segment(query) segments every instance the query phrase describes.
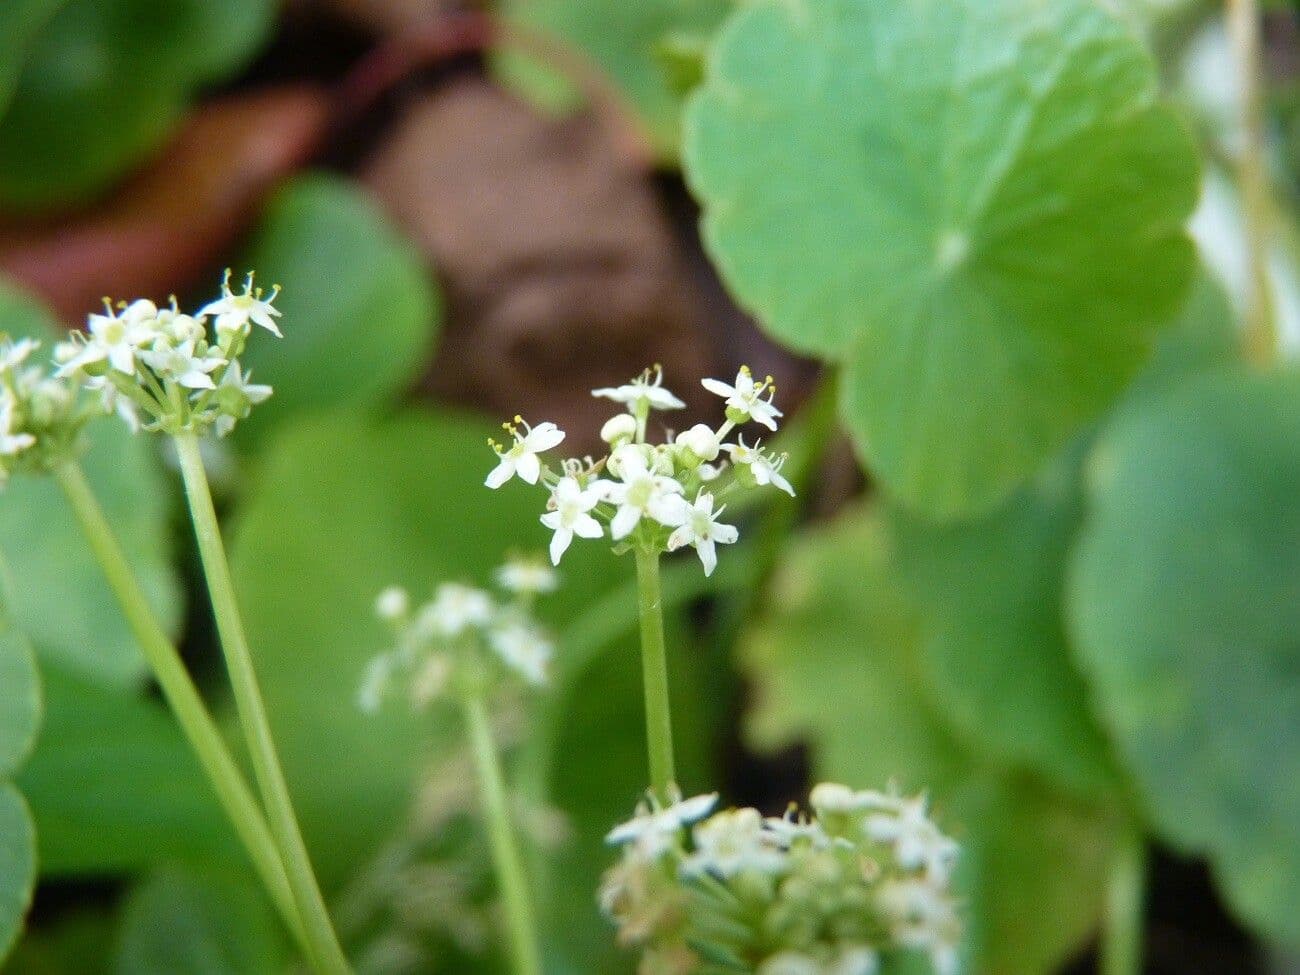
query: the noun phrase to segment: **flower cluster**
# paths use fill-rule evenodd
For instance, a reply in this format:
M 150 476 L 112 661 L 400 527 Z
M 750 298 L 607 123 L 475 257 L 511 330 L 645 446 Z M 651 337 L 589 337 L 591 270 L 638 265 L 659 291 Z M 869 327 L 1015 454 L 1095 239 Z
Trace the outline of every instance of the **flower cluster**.
M 29 362 L 41 345 L 30 339 L 13 340 L 0 334 L 0 485 L 4 484 L 12 473 L 23 471 L 37 473 L 48 471 L 71 455 L 75 448 L 78 435 L 89 415 L 78 399 L 75 388 L 65 380 L 52 376 L 47 369 Z
M 502 676 L 514 676 L 533 686 L 545 685 L 553 646 L 530 612 L 535 596 L 555 590 L 558 582 L 555 572 L 541 560 L 514 557 L 496 571 L 496 582 L 511 598 L 501 602 L 484 590 L 449 581 L 438 586 L 431 600 L 414 608 L 407 590 L 397 587 L 386 588 L 376 599 L 376 615 L 393 629 L 394 647 L 370 660 L 359 690 L 359 703 L 363 710 L 376 711 L 399 677 L 406 676 L 411 703 L 419 708 L 453 690 L 468 691 Z
M 271 387 L 253 383 L 239 361 L 254 325 L 281 336 L 275 320 L 281 313 L 272 306 L 279 287 L 264 295 L 249 273 L 239 294 L 231 290 L 227 269 L 219 297 L 192 315 L 179 312 L 175 300 L 161 308 L 145 298 L 114 305 L 105 299 L 105 314 L 90 314 L 86 332 L 77 332 L 55 348 L 56 374 L 99 394 L 104 411 L 117 413 L 134 429 L 142 428 L 170 433 L 214 431 L 223 437 L 259 403 L 271 396 Z
M 716 429 L 700 422 L 658 444 L 646 441 L 650 412 L 680 409 L 686 404 L 662 386 L 662 370 L 655 366 L 623 386 L 594 389 L 592 395 L 622 404 L 626 409 L 605 422 L 600 435 L 611 447 L 607 457 L 565 459 L 554 470 L 538 456 L 562 443 L 565 434 L 549 421 L 532 426 L 519 417 L 504 426 L 512 441 L 507 447 L 491 441 L 499 462 L 486 478 L 487 487 L 498 488 L 514 477 L 549 488 L 550 496 L 542 522 L 553 534 L 549 554 L 556 565 L 575 537 L 594 539 L 609 536 L 614 542 L 659 553 L 690 546 L 696 550 L 707 575 L 717 565 L 716 545 L 734 543 L 738 537 L 737 527 L 722 522 L 723 500 L 738 490 L 769 484 L 793 496 L 794 489 L 780 471 L 785 460 L 738 436 L 734 443 L 725 440 L 740 425 L 752 422 L 775 432 L 781 413 L 772 403 L 775 387 L 770 376 L 758 382 L 744 366 L 731 384 L 712 379 L 702 380 L 705 388 L 725 399 L 725 421 Z
M 617 926 L 621 943 L 643 951 L 642 971 L 678 975 L 700 971 L 745 970 L 764 975 L 874 975 L 886 953 L 909 951 L 925 952 L 940 975 L 957 972 L 960 923 L 950 885 L 959 847 L 929 819 L 925 799 L 823 784 L 812 790 L 812 816 L 791 809 L 783 818 L 765 818 L 752 807 L 711 813 L 717 795 L 701 796 L 669 804 L 644 803 L 633 819 L 610 832 L 608 842 L 622 847 L 622 859 L 606 873 L 599 895 L 602 908 Z

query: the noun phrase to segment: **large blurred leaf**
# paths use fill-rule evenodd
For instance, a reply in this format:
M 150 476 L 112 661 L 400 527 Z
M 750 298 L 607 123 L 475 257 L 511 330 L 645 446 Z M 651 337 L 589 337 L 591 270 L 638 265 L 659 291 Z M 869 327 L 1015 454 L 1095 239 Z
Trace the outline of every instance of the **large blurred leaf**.
M 74 911 L 60 912 L 59 916 L 26 933 L 14 948 L 6 966 L 0 966 L 5 975 L 107 975 L 111 956 L 112 920 L 104 909 L 96 905 L 85 905 Z
M 46 720 L 35 752 L 17 779 L 29 799 L 40 833 L 41 868 L 44 875 L 127 872 L 169 859 L 191 862 L 242 862 L 240 849 L 211 789 L 170 714 L 160 704 L 124 689 L 106 688 L 48 666 L 43 669 L 46 687 Z
M 704 206 L 703 235 L 730 286 L 776 336 L 796 349 L 844 359 L 842 412 L 868 462 L 891 493 L 929 516 L 948 516 L 990 505 L 1049 458 L 1115 398 L 1147 354 L 1154 330 L 1174 309 L 1192 269 L 1192 249 L 1181 228 L 1197 197 L 1195 146 L 1178 120 L 1156 102 L 1156 75 L 1149 57 L 1127 26 L 1092 0 L 940 0 L 924 3 L 829 0 L 816 4 L 761 0 L 741 6 L 724 27 L 687 115 L 684 156 L 688 175 Z
M 538 522 L 545 496 L 518 483 L 493 493 L 481 483 L 491 464 L 486 425 L 460 417 L 409 413 L 384 424 L 341 415 L 310 418 L 290 426 L 270 445 L 240 518 L 232 550 L 236 583 L 273 725 L 306 834 L 325 884 L 334 885 L 374 849 L 408 801 L 420 759 L 445 742 L 447 721 L 429 723 L 399 706 L 366 716 L 355 705 L 358 686 L 367 660 L 388 645 L 386 630 L 372 617 L 373 596 L 387 584 L 405 584 L 416 596 L 451 578 L 486 585 L 495 566 L 509 549 L 544 547 L 548 536 Z M 542 613 L 554 622 L 575 614 L 618 573 L 602 546 L 576 546 L 565 558 L 562 592 L 542 602 Z M 459 735 L 459 722 L 452 713 L 450 725 Z
M 0 586 L 0 962 L 5 958 L 18 936 L 29 905 L 36 878 L 35 831 L 24 799 L 6 779 L 27 759 L 42 717 L 41 688 L 34 655 L 25 638 L 11 628 L 4 617 L 3 590 Z
M 43 25 L 66 0 L 8 0 L 0 9 L 0 117 L 4 112 L 18 79 L 27 47 Z
M 189 871 L 166 867 L 146 879 L 131 892 L 124 905 L 114 968 L 115 975 L 272 975 L 283 971 L 288 955 L 275 917 L 260 891 L 246 881 L 225 875 L 219 870 Z
M 22 795 L 8 782 L 0 781 L 0 962 L 5 958 L 21 930 L 21 924 L 29 906 L 36 879 L 36 845 L 33 825 Z
M 1300 943 L 1300 376 L 1292 371 L 1260 376 L 1224 370 L 1199 377 L 1129 413 L 1100 443 L 1091 464 L 1091 510 L 1072 573 L 1071 604 L 1080 662 L 1097 689 L 1099 706 L 1159 826 L 1174 842 L 1210 853 L 1231 899 L 1243 917 L 1273 937 Z
M 51 478 L 15 477 L 0 495 L 0 547 L 12 573 L 10 589 L 14 622 L 30 636 L 41 657 L 108 684 L 135 685 L 145 672 L 144 660 L 61 492 Z M 168 629 L 174 632 L 181 615 L 179 587 L 171 563 L 170 507 L 171 489 L 149 438 L 132 436 L 115 417 L 93 422 L 86 433 L 90 446 L 82 460 L 86 474 L 150 602 Z
M 144 675 L 145 663 L 64 496 L 50 478 L 21 476 L 13 478 L 0 493 L 0 551 L 8 568 L 7 589 L 13 623 L 33 641 L 40 656 L 98 680 L 117 685 L 135 684 Z M 93 422 L 85 433 L 89 447 L 82 460 L 85 472 L 153 607 L 170 631 L 177 627 L 181 613 L 179 587 L 171 562 L 170 509 L 171 489 L 150 439 L 132 436 L 114 417 Z M 0 333 L 38 338 L 46 344 L 36 355 L 46 355 L 55 332 L 48 312 L 36 302 L 0 282 Z
M 0 119 L 0 206 L 31 208 L 80 200 L 99 191 L 163 141 L 179 119 L 194 89 L 240 67 L 260 44 L 272 22 L 276 5 L 270 0 L 243 0 L 215 5 L 204 0 L 70 0 L 44 24 L 29 45 L 7 110 Z
M 440 298 L 415 248 L 394 228 L 372 202 L 347 181 L 316 174 L 293 181 L 273 199 L 244 262 L 267 285 L 275 281 L 284 287 L 277 304 L 283 313 L 285 340 L 273 342 L 264 335 L 250 345 L 246 360 L 259 382 L 272 384 L 276 393 L 239 428 L 247 434 L 259 434 L 300 410 L 345 404 L 364 409 L 389 402 L 418 374 L 432 352 L 433 329 L 440 316 Z
M 1107 744 L 1090 714 L 1087 688 L 1068 653 L 1060 607 L 1065 559 L 1081 512 L 1077 451 L 1071 451 L 993 513 L 974 521 L 936 528 L 898 511 L 893 514 L 901 571 L 923 612 L 923 655 L 946 713 L 970 736 L 1008 763 L 1030 766 L 1084 796 L 1112 787 L 1115 781 Z
M 731 0 L 642 0 L 633 4 L 614 0 L 506 0 L 505 16 L 528 28 L 552 34 L 595 62 L 597 69 L 606 72 L 636 110 L 658 155 L 668 160 L 675 159 L 679 152 L 682 93 L 674 86 L 672 75 L 661 51 L 665 42 L 675 35 L 710 36 L 731 8 Z M 498 53 L 494 63 L 505 79 L 541 104 L 564 108 L 576 102 L 577 94 L 566 78 L 534 59 L 508 47 Z
M 972 971 L 1014 975 L 1049 972 L 1085 939 L 1097 922 L 1114 813 L 1055 794 L 1031 779 L 1001 775 L 947 721 L 932 694 L 918 649 L 920 622 L 891 565 L 893 541 L 883 521 L 859 510 L 812 534 L 791 551 L 775 583 L 772 605 L 752 633 L 747 655 L 760 701 L 748 728 L 760 744 L 774 745 L 805 737 L 814 746 L 818 776 L 862 787 L 879 787 L 892 780 L 907 790 L 930 790 L 942 822 L 958 836 L 965 848 L 961 885 L 968 903 Z
M 42 709 L 41 687 L 34 654 L 26 638 L 8 626 L 3 617 L 3 604 L 0 602 L 0 686 L 3 690 L 3 707 L 0 711 L 0 779 L 8 777 L 21 765 L 30 753 L 41 721 Z

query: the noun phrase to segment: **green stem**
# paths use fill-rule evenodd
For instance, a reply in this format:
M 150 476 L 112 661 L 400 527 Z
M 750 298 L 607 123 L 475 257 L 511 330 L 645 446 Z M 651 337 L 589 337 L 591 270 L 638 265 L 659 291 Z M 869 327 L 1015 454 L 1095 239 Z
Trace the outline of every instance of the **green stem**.
M 98 502 L 80 467 L 72 461 L 54 470 L 54 478 L 63 491 L 117 601 L 158 682 L 164 696 L 238 834 L 272 900 L 291 932 L 302 944 L 303 931 L 280 854 L 258 806 L 179 655 L 154 615 Z
M 1099 967 L 1100 975 L 1139 975 L 1142 969 L 1142 939 L 1147 857 L 1142 835 L 1136 827 L 1131 826 L 1122 831 L 1106 887 L 1105 915 Z
M 668 674 L 663 624 L 659 554 L 639 547 L 635 547 L 637 574 L 648 758 L 651 787 L 659 802 L 670 803 L 675 791 L 675 777 Z
M 521 857 L 511 825 L 502 772 L 486 709 L 481 695 L 467 694 L 464 699 L 465 720 L 475 763 L 494 865 L 507 917 L 515 975 L 541 975 L 542 970 L 530 896 Z
M 1246 356 L 1257 365 L 1269 366 L 1278 356 L 1278 326 L 1268 262 L 1273 222 L 1273 204 L 1265 150 L 1265 119 L 1261 89 L 1260 14 L 1255 0 L 1228 0 L 1228 25 L 1240 73 L 1242 88 L 1242 127 L 1244 142 L 1239 155 L 1238 172 L 1243 199 L 1249 280 L 1245 345 Z
M 316 970 L 331 975 L 351 972 L 327 912 L 291 803 L 285 778 L 277 755 L 238 606 L 197 438 L 192 432 L 174 436 L 199 551 L 238 712 L 273 834 L 281 851 L 290 887 L 309 942 L 309 959 Z

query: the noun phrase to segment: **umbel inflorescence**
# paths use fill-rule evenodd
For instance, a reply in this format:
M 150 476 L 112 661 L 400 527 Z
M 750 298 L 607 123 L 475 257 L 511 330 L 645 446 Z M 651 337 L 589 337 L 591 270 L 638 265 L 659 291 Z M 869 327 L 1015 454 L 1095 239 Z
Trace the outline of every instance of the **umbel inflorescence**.
M 394 646 L 371 660 L 359 691 L 359 704 L 365 711 L 375 711 L 401 679 L 412 706 L 422 707 L 450 692 L 475 693 L 512 678 L 533 686 L 545 685 L 554 645 L 531 613 L 535 596 L 554 591 L 559 581 L 554 571 L 541 560 L 513 557 L 496 571 L 496 582 L 507 598 L 496 598 L 485 590 L 454 582 L 440 583 L 430 600 L 414 608 L 407 590 L 391 586 L 377 596 L 376 615 L 391 628 Z
M 65 379 L 53 376 L 48 369 L 31 361 L 41 344 L 31 339 L 12 340 L 7 336 L 0 336 L 0 487 L 16 472 L 44 473 L 73 452 L 79 432 L 93 411 L 80 402 L 75 388 Z
M 561 444 L 565 434 L 549 421 L 531 426 L 518 416 L 504 427 L 512 439 L 508 446 L 492 443 L 499 462 L 487 477 L 486 486 L 497 489 L 513 477 L 548 488 L 551 494 L 541 522 L 554 533 L 549 549 L 555 565 L 576 537 L 592 539 L 608 537 L 616 543 L 656 553 L 692 546 L 708 575 L 717 565 L 716 545 L 735 543 L 739 534 L 735 526 L 721 522 L 726 498 L 741 490 L 770 484 L 793 495 L 793 488 L 780 471 L 786 457 L 773 455 L 738 435 L 734 443 L 726 440 L 738 427 L 751 421 L 776 432 L 781 413 L 772 403 L 775 388 L 771 376 L 759 381 L 743 366 L 732 384 L 705 378 L 704 387 L 725 399 L 726 419 L 717 429 L 700 422 L 658 444 L 647 441 L 650 412 L 683 409 L 685 404 L 662 385 L 662 370 L 656 366 L 624 385 L 593 390 L 593 396 L 623 404 L 625 410 L 606 421 L 600 434 L 611 450 L 604 458 L 566 458 L 554 469 L 539 456 Z
M 86 333 L 78 332 L 55 348 L 56 375 L 68 378 L 100 396 L 103 409 L 117 412 L 131 427 L 172 433 L 203 433 L 210 429 L 223 437 L 259 403 L 271 396 L 271 387 L 253 383 L 239 361 L 255 324 L 280 338 L 281 334 L 275 320 L 281 313 L 272 306 L 279 288 L 267 294 L 255 286 L 251 272 L 238 293 L 231 290 L 228 269 L 218 298 L 191 315 L 179 311 L 175 299 L 161 308 L 145 298 L 114 305 L 105 299 L 105 314 L 90 314 Z
M 213 432 L 223 437 L 273 392 L 270 386 L 255 384 L 239 360 L 255 324 L 279 336 L 275 319 L 280 313 L 271 305 L 279 291 L 264 295 L 249 274 L 240 293 L 231 291 L 227 270 L 220 297 L 192 315 L 179 312 L 175 300 L 161 308 L 147 298 L 114 304 L 105 298 L 105 313 L 88 315 L 87 331 L 71 333 L 68 340 L 54 345 L 52 363 L 37 363 L 38 341 L 0 336 L 0 485 L 14 472 L 46 473 L 75 456 L 80 432 L 88 419 L 101 412 L 116 413 L 133 429 L 157 430 L 172 434 Z
M 623 849 L 621 860 L 605 874 L 600 893 L 601 908 L 616 923 L 621 943 L 643 951 L 642 972 L 669 975 L 749 971 L 762 975 L 874 975 L 885 955 L 903 950 L 927 953 L 938 975 L 956 973 L 960 925 L 950 885 L 959 847 L 930 820 L 925 799 L 823 783 L 811 793 L 812 816 L 791 809 L 784 818 L 765 818 L 752 807 L 711 813 L 717 795 L 698 796 L 665 806 L 648 800 L 632 820 L 612 830 L 607 840 Z

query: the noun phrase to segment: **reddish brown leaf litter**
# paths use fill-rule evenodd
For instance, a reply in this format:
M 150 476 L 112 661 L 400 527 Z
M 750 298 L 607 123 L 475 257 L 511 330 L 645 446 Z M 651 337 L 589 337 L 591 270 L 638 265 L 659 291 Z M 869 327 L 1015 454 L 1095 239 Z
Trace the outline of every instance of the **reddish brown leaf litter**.
M 698 410 L 710 405 L 697 384 L 711 364 L 694 294 L 658 199 L 643 173 L 613 148 L 607 135 L 590 116 L 547 120 L 478 78 L 463 78 L 409 101 L 390 136 L 367 165 L 363 178 L 442 275 L 449 299 L 449 321 L 430 383 L 436 394 L 507 416 L 529 403 L 530 417 L 557 421 L 578 445 L 594 441 L 602 414 L 592 409 L 588 389 L 625 380 L 650 362 L 662 362 L 672 387 Z
M 198 109 L 173 142 L 158 157 L 97 207 L 47 223 L 0 222 L 0 269 L 45 298 L 66 321 L 77 322 L 106 295 L 162 298 L 190 287 L 212 267 L 255 218 L 263 198 L 281 178 L 311 157 L 325 132 L 328 99 L 319 88 L 295 85 L 217 100 Z

